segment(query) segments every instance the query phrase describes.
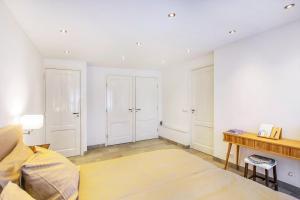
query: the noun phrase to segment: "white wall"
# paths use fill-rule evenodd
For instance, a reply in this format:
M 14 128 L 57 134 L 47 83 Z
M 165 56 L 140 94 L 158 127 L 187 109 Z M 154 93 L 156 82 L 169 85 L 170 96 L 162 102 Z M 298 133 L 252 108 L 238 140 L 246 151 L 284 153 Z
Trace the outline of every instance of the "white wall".
M 87 120 L 88 118 L 87 129 L 88 132 L 87 137 L 87 145 L 89 146 L 101 144 L 105 144 L 106 126 L 106 109 L 105 111 L 106 103 L 106 77 L 109 75 L 122 75 L 135 76 L 154 77 L 158 77 L 160 80 L 160 72 L 156 70 L 146 70 L 124 69 L 112 68 L 92 67 L 92 66 L 87 68 L 87 97 L 88 113 Z
M 73 70 L 77 70 L 81 72 L 81 76 L 80 74 L 81 80 L 81 109 L 80 113 L 81 119 L 81 154 L 83 155 L 84 152 L 87 151 L 87 63 L 84 61 L 75 60 L 61 59 L 44 59 L 43 66 L 44 64 L 44 68 L 66 69 Z
M 214 156 L 225 159 L 226 148 L 225 144 L 222 140 L 222 132 L 231 128 L 237 128 L 257 133 L 260 123 L 270 123 L 283 128 L 283 137 L 300 140 L 300 52 L 300 21 L 289 25 L 231 44 L 216 50 L 214 54 L 215 76 L 215 125 Z M 279 179 L 294 185 L 300 187 L 300 161 L 268 155 L 279 160 L 278 169 Z M 253 152 L 243 150 L 242 157 Z M 287 175 L 290 171 L 294 173 L 293 178 Z
M 1 0 L 0 2 L 0 83 L 0 126 L 2 126 L 13 123 L 17 123 L 20 116 L 24 114 L 44 114 L 44 95 L 43 72 L 41 56 L 32 43 L 24 33 L 16 22 L 8 9 Z M 25 142 L 29 144 L 36 144 L 43 143 L 44 139 L 44 129 L 34 131 L 30 136 L 25 136 Z
M 187 63 L 183 63 L 176 66 L 169 66 L 162 69 L 162 106 L 163 112 L 162 116 L 163 120 L 163 127 L 160 127 L 159 134 L 161 136 L 185 145 L 190 145 L 191 109 L 191 73 L 192 69 L 194 69 L 213 64 L 213 54 L 212 53 L 199 57 L 199 58 Z

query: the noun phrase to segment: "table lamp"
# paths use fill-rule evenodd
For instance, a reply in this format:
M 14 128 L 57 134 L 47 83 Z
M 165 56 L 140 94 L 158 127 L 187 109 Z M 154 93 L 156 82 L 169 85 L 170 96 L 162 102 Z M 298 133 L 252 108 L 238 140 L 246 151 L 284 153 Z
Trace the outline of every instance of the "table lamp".
M 43 127 L 44 116 L 42 115 L 23 115 L 20 121 L 23 128 L 25 134 L 29 134 L 34 130 L 35 130 L 39 129 Z

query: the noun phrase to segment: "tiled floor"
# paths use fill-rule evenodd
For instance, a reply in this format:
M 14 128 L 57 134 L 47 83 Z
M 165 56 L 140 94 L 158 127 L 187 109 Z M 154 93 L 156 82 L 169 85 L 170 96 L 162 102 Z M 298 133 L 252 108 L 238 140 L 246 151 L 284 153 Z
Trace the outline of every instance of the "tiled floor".
M 212 156 L 206 154 L 192 149 L 187 149 L 163 139 L 153 139 L 151 140 L 140 141 L 135 143 L 122 144 L 106 147 L 101 147 L 90 150 L 83 156 L 71 157 L 70 160 L 74 163 L 78 165 L 92 162 L 112 159 L 125 156 L 146 152 L 163 149 L 182 149 L 203 159 L 213 164 L 218 167 L 223 168 L 224 164 L 214 160 Z M 289 188 L 285 188 L 279 187 L 280 191 L 291 195 L 300 199 L 300 194 L 296 191 L 289 190 Z M 242 176 L 243 172 L 230 167 L 229 166 L 228 170 L 233 172 Z

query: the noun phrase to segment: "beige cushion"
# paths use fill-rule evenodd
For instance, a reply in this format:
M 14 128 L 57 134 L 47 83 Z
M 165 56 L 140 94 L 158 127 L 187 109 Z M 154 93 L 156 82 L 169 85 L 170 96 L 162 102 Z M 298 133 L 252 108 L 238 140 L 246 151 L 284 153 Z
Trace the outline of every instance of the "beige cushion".
M 8 127 L 0 128 L 0 161 L 10 153 L 16 145 L 18 141 L 18 140 L 22 139 L 22 130 L 20 126 L 6 126 Z
M 76 199 L 78 196 L 78 192 L 79 172 L 78 168 L 67 159 L 61 155 L 53 151 L 38 147 L 36 147 L 37 152 L 24 164 L 22 169 L 23 175 L 23 185 L 26 191 L 33 197 L 38 200 L 53 199 Z
M 19 183 L 19 181 L 21 173 L 21 168 L 24 162 L 33 155 L 32 151 L 29 147 L 25 146 L 21 138 L 19 140 L 13 150 L 1 161 L 0 162 L 0 187 L 4 188 L 5 185 L 10 181 L 14 182 L 15 183 Z
M 5 187 L 0 196 L 0 200 L 35 200 L 32 197 L 20 188 L 19 187 L 19 186 L 11 182 L 9 182 Z

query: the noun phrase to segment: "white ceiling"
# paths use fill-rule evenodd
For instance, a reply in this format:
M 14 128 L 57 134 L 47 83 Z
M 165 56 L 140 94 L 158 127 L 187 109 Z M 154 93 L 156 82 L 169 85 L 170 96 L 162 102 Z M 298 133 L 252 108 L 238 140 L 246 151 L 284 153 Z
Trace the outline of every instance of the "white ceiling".
M 177 0 L 4 0 L 17 20 L 45 58 L 57 58 L 79 59 L 87 61 L 91 65 L 106 67 L 157 68 L 191 60 L 220 46 L 257 33 L 300 19 L 300 0 Z M 288 10 L 282 9 L 288 3 L 296 3 L 295 7 Z M 176 17 L 171 19 L 166 16 L 171 12 L 176 12 Z M 60 34 L 60 29 L 68 29 L 68 34 Z M 233 29 L 237 30 L 236 34 L 231 35 L 227 32 Z M 141 42 L 143 47 L 137 47 L 136 42 Z M 72 54 L 65 54 L 65 50 L 70 50 Z M 186 53 L 189 48 L 191 53 Z

